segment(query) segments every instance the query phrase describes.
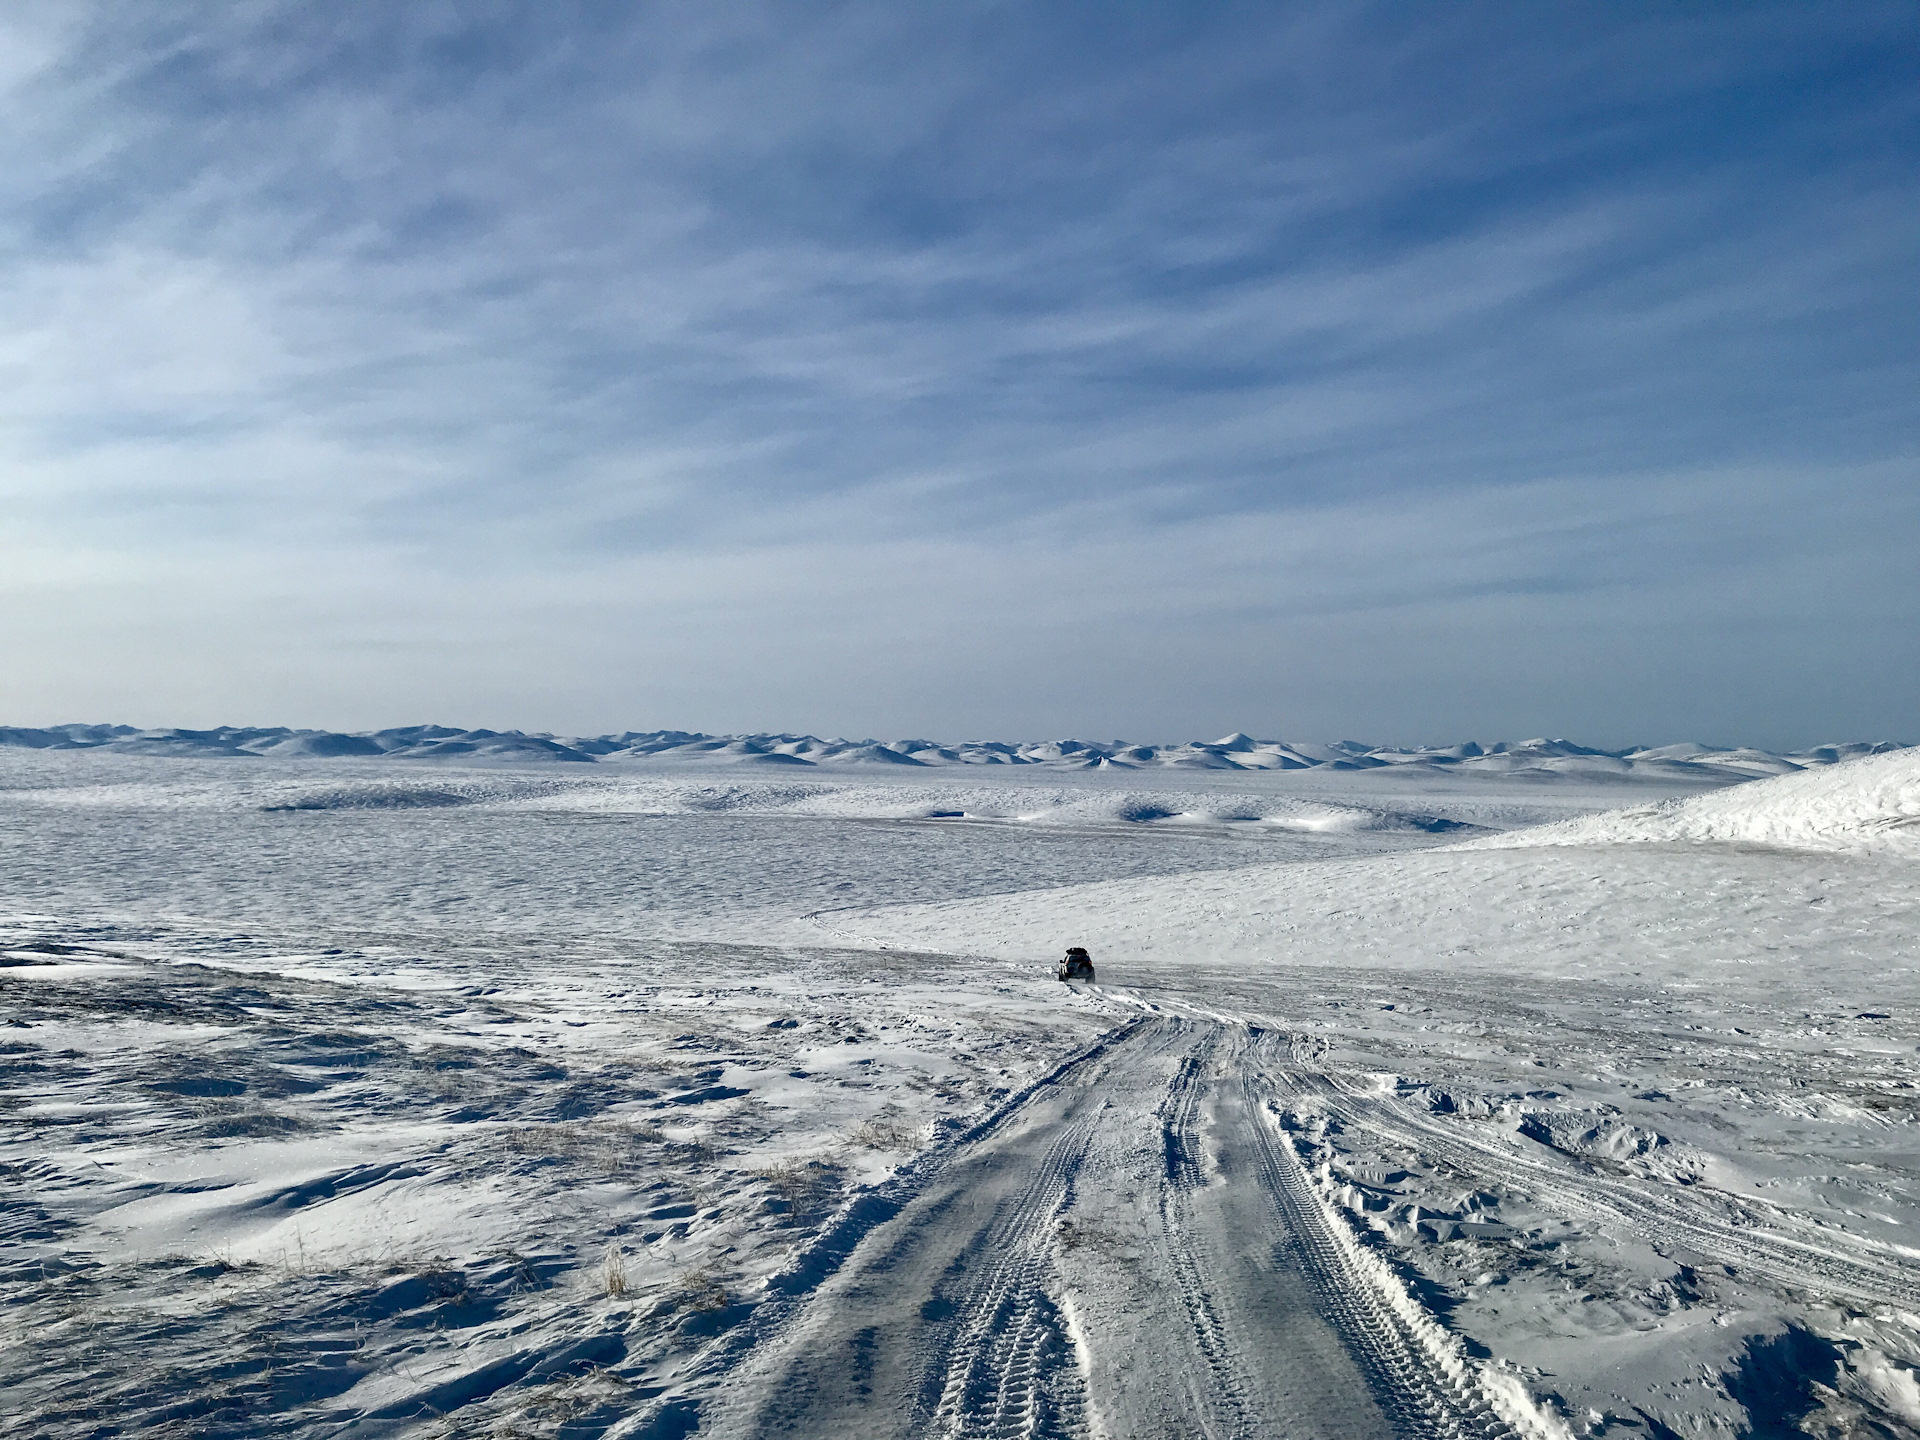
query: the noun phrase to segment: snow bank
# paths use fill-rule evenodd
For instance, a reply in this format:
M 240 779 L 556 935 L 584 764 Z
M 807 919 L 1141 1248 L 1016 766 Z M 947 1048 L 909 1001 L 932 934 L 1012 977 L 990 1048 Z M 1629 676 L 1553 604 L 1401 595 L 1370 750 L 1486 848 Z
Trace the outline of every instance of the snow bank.
M 1849 759 L 1831 766 L 1788 773 L 1729 790 L 1605 813 L 1471 842 L 1476 847 L 1533 847 L 1555 845 L 1608 845 L 1687 842 L 1742 844 L 1815 851 L 1876 851 L 1920 857 L 1920 747 Z

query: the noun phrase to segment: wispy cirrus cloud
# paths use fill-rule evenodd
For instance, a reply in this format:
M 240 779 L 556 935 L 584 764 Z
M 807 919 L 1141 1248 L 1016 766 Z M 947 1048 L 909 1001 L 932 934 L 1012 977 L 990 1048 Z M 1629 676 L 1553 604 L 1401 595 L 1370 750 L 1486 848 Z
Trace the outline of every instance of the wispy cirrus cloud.
M 1365 661 L 1424 675 L 1395 638 L 1418 630 L 1487 696 L 1486 723 L 1558 713 L 1565 674 L 1507 663 L 1529 613 L 1576 651 L 1661 647 L 1594 725 L 1662 728 L 1692 716 L 1659 681 L 1739 631 L 1748 574 L 1777 573 L 1823 630 L 1920 617 L 1896 557 L 1914 545 L 1915 96 L 1904 6 L 1554 13 L 1519 5 L 1417 14 L 1374 6 L 1039 10 L 1005 6 L 312 7 L 260 5 L 21 10 L 0 71 L 0 480 L 13 604 L 61 612 L 12 639 L 29 719 L 122 693 L 154 720 L 277 702 L 318 723 L 384 722 L 427 702 L 417 670 L 327 660 L 406 622 L 459 657 L 431 677 L 480 721 L 602 728 L 636 722 L 918 730 L 1055 723 L 988 645 L 951 651 L 956 676 L 902 657 L 894 616 L 925 634 L 1061 605 L 1138 634 L 1176 685 L 1149 698 L 1082 665 L 1071 625 L 1000 643 L 1076 674 L 1103 731 L 1306 726 L 1425 738 L 1478 712 L 1437 679 L 1361 685 Z M 1765 685 L 1699 721 L 1777 742 L 1889 727 L 1920 695 L 1862 674 L 1846 702 L 1763 717 Z M 303 682 L 205 661 L 197 586 L 238 620 L 233 645 L 315 656 Z M 1285 647 L 1290 676 L 1199 677 L 1196 658 L 1262 651 L 1317 625 L 1358 663 Z M 624 688 L 552 658 L 577 642 L 647 668 Z M 519 638 L 486 645 L 461 629 L 479 594 Z M 1801 573 L 1804 564 L 1882 578 L 1879 594 Z M 1706 629 L 1649 631 L 1684 595 Z M 1770 663 L 1831 671 L 1797 640 Z M 88 667 L 146 681 L 76 690 Z M 134 643 L 124 620 L 132 595 L 154 622 Z

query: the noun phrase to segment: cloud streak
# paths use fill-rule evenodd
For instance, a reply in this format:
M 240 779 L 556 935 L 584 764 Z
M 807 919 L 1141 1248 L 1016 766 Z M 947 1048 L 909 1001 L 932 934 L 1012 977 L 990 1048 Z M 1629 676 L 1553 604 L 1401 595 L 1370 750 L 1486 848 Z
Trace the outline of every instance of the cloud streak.
M 1722 713 L 1677 699 L 1670 677 L 1721 653 L 1807 675 L 1814 660 L 1751 643 L 1755 573 L 1781 574 L 1809 624 L 1864 633 L 1920 617 L 1896 556 L 1914 545 L 1914 96 L 1904 7 L 1759 7 L 1682 17 L 1648 6 L 1573 17 L 1513 4 L 1415 16 L 1388 6 L 1040 11 L 987 3 L 923 15 L 880 6 L 327 8 L 266 5 L 24 11 L 0 79 L 0 244 L 0 486 L 11 603 L 50 614 L 9 641 L 28 721 L 123 697 L 148 719 L 187 722 L 271 703 L 308 708 L 259 720 L 371 726 L 459 700 L 475 724 L 1020 732 L 1040 726 L 1136 733 L 1316 727 L 1416 739 L 1517 729 L 1576 703 L 1513 635 L 1521 596 L 1563 647 L 1599 658 L 1651 646 L 1603 723 L 1670 735 L 1683 715 L 1773 745 L 1892 730 L 1918 697 L 1862 656 L 1827 709 L 1736 685 Z M 207 658 L 204 610 L 229 612 L 241 650 L 305 657 L 283 669 Z M 555 660 L 574 648 L 635 656 L 626 684 Z M 1125 629 L 1152 653 L 1084 646 L 1074 616 Z M 1101 723 L 1031 690 L 1050 671 L 1067 676 Z M 336 659 L 399 648 L 453 656 L 437 667 Z M 1468 724 L 1447 673 L 1499 700 Z M 1289 674 L 1234 673 L 1231 655 L 1269 653 Z M 1708 619 L 1691 635 L 1654 622 L 1683 602 Z M 1178 676 L 1178 694 L 1132 687 L 1139 667 Z M 1428 633 L 1434 665 L 1394 637 Z

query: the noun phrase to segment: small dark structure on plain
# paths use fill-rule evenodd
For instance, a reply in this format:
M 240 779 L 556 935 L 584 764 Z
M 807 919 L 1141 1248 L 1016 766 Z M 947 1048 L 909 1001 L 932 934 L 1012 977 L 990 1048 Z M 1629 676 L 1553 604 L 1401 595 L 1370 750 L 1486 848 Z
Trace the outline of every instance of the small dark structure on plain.
M 1084 947 L 1069 947 L 1057 968 L 1057 977 L 1062 981 L 1080 980 L 1093 983 L 1095 977 L 1095 969 L 1089 953 Z

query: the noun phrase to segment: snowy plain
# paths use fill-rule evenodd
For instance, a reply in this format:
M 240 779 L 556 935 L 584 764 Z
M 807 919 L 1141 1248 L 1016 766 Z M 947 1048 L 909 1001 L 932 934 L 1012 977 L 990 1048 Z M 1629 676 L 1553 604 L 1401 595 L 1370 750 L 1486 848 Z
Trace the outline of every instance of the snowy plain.
M 1030 747 L 1024 760 L 767 759 L 769 736 L 583 764 L 465 751 L 411 757 L 196 732 L 132 732 L 105 740 L 0 747 L 0 967 L 7 1433 L 257 1435 L 1101 1434 L 1900 1435 L 1920 1433 L 1920 974 L 1920 751 L 1779 755 L 1673 747 L 1614 755 L 1551 743 L 1401 762 L 1367 746 L 1311 752 L 1238 738 L 1151 755 Z M 1064 943 L 1093 947 L 1098 984 L 1063 987 L 1050 964 Z

